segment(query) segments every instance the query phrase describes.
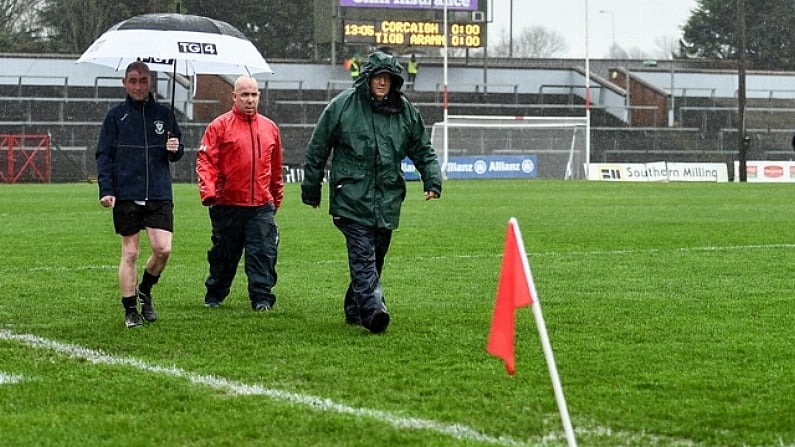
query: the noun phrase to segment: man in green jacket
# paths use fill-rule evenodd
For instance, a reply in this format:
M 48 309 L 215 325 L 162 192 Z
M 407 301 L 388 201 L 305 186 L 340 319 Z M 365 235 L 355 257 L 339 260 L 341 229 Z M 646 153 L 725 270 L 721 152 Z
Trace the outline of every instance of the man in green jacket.
M 354 86 L 333 98 L 321 114 L 306 151 L 302 187 L 302 202 L 317 209 L 321 201 L 321 188 L 327 161 L 331 155 L 329 198 L 329 210 L 335 225 L 345 236 L 351 280 L 345 296 L 344 307 L 346 321 L 350 324 L 360 324 L 373 333 L 380 333 L 386 330 L 390 320 L 386 307 L 380 277 L 393 232 L 398 227 L 401 207 L 406 194 L 406 185 L 400 162 L 407 157 L 412 161 L 420 175 L 426 200 L 440 198 L 442 182 L 440 165 L 420 114 L 413 104 L 401 93 L 403 69 L 395 57 L 381 52 L 376 52 L 369 55 Z

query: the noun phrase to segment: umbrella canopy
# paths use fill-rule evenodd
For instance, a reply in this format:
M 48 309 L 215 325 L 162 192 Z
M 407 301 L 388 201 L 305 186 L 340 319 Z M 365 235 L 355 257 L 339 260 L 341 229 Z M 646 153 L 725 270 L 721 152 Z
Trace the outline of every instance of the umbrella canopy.
M 120 22 L 110 28 L 95 41 L 78 59 L 77 63 L 87 62 L 113 68 L 117 71 L 124 70 L 129 63 L 136 61 L 145 61 L 153 71 L 172 71 L 188 76 L 196 74 L 239 74 L 272 73 L 271 69 L 259 51 L 241 32 L 228 23 L 207 17 L 174 13 L 158 13 L 138 15 Z

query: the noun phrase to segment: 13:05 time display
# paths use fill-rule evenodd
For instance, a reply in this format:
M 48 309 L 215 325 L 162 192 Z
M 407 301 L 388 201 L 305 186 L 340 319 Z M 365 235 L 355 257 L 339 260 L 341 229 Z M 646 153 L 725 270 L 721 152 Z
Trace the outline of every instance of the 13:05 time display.
M 375 24 L 368 24 L 346 23 L 344 26 L 344 36 L 362 36 L 371 37 L 375 35 Z

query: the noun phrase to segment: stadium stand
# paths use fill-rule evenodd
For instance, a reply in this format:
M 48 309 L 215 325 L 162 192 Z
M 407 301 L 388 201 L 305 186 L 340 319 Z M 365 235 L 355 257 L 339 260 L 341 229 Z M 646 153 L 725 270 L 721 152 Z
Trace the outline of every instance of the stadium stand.
M 736 73 L 726 66 L 704 66 L 704 62 L 661 61 L 651 69 L 639 61 L 599 61 L 591 63 L 591 162 L 714 161 L 730 164 L 737 158 L 737 106 Z M 0 134 L 46 134 L 52 136 L 52 182 L 86 180 L 94 175 L 93 153 L 101 121 L 109 107 L 123 99 L 120 73 L 90 64 L 74 64 L 76 58 L 0 57 Z M 447 111 L 450 115 L 581 116 L 585 113 L 585 74 L 580 60 L 511 60 L 501 63 L 490 60 L 488 69 L 477 66 L 477 61 L 453 62 L 449 68 Z M 287 169 L 299 167 L 315 121 L 331 96 L 352 84 L 342 67 L 296 61 L 269 61 L 276 75 L 257 75 L 262 92 L 260 111 L 274 119 L 282 129 Z M 746 121 L 752 140 L 750 157 L 758 159 L 791 159 L 791 124 L 795 115 L 795 91 L 786 88 L 795 78 L 793 73 L 749 73 Z M 200 75 L 194 88 L 189 79 L 178 79 L 175 103 L 188 153 L 183 162 L 174 165 L 174 176 L 177 181 L 195 182 L 195 152 L 206 124 L 216 115 L 231 108 L 232 77 Z M 423 72 L 408 95 L 421 111 L 428 127 L 444 118 L 442 61 L 430 58 L 423 63 Z M 171 76 L 160 73 L 156 87 L 161 101 L 169 101 Z

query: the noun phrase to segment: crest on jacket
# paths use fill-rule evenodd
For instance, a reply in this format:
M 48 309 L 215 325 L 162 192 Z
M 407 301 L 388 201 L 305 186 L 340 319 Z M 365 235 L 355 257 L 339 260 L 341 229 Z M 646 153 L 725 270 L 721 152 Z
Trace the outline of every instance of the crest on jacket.
M 159 135 L 161 135 L 165 133 L 165 122 L 161 120 L 155 120 L 153 124 L 154 124 L 155 133 Z

